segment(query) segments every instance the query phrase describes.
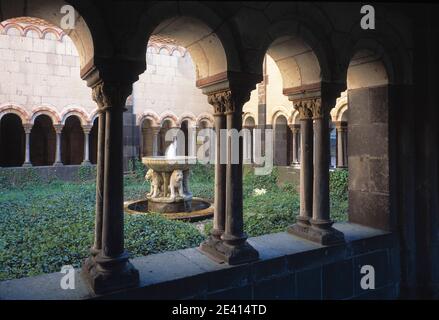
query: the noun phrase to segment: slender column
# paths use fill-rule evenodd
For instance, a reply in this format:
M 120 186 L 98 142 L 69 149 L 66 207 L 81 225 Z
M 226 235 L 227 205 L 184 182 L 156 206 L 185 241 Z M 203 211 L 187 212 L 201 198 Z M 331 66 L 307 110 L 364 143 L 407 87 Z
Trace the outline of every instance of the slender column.
M 89 152 L 89 135 L 91 131 L 92 127 L 92 125 L 86 125 L 82 126 L 84 134 L 84 158 L 82 164 L 83 165 L 90 165 Z
M 30 123 L 28 123 L 23 125 L 25 133 L 25 160 L 23 164 L 23 167 L 31 167 L 32 165 L 30 159 L 30 135 L 32 128 L 33 125 Z
M 152 130 L 153 138 L 152 142 L 153 140 L 152 152 L 153 156 L 158 156 L 158 145 L 159 141 L 158 140 L 160 131 L 160 127 L 153 127 Z
M 251 144 L 250 128 L 247 126 L 243 126 L 243 129 L 246 130 L 244 135 L 243 142 L 243 162 L 244 164 L 248 164 L 251 163 L 251 149 L 250 142 Z
M 329 108 L 322 106 L 321 98 L 312 100 L 311 107 L 314 123 L 315 145 L 314 175 L 313 188 L 313 201 L 312 218 L 310 222 L 312 226 L 312 230 L 311 235 L 313 240 L 324 245 L 332 244 L 340 242 L 344 240 L 343 234 L 332 227 L 333 222 L 330 218 L 329 193 L 329 158 L 330 154 L 329 133 Z
M 301 163 L 300 176 L 300 210 L 299 215 L 297 218 L 297 222 L 288 228 L 289 232 L 296 235 L 307 238 L 308 236 L 310 224 L 309 221 L 312 216 L 313 188 L 313 139 L 312 116 L 312 112 L 310 108 L 310 101 L 307 100 L 296 102 L 294 108 L 299 112 L 301 137 L 301 152 L 300 156 L 301 158 L 300 165 Z
M 299 137 L 300 125 L 294 124 L 289 126 L 292 133 L 293 142 L 292 151 L 292 165 L 297 167 L 299 164 L 298 149 L 299 151 Z
M 61 135 L 63 127 L 63 125 L 61 124 L 56 124 L 54 126 L 56 133 L 56 150 L 54 166 L 62 166 L 63 164 L 61 158 Z
M 100 91 L 95 95 L 102 97 L 102 109 L 105 113 L 104 177 L 103 206 L 101 241 L 101 249 L 94 259 L 94 264 L 86 276 L 97 294 L 138 285 L 139 278 L 138 271 L 128 262 L 128 254 L 124 248 L 124 241 L 123 224 L 124 220 L 123 201 L 123 116 L 125 102 L 132 89 L 131 84 L 109 83 L 100 83 L 94 90 Z
M 340 122 L 336 122 L 336 127 L 337 151 L 336 156 L 337 154 L 337 165 L 336 163 L 337 168 L 346 168 L 347 166 L 347 123 L 344 121 L 338 121 Z
M 198 156 L 197 155 L 197 131 L 198 127 L 199 126 L 195 125 L 189 128 L 188 129 L 189 138 L 188 141 L 189 141 L 188 152 L 189 156 L 194 157 Z

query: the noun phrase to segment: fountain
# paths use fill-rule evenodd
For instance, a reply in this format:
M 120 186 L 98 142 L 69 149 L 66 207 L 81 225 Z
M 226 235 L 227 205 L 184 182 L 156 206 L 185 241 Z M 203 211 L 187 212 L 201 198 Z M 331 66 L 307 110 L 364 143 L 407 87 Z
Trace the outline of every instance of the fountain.
M 142 162 L 148 169 L 144 179 L 150 182 L 151 187 L 150 192 L 146 194 L 146 199 L 132 201 L 125 203 L 125 212 L 132 214 L 143 214 L 151 212 L 163 214 L 166 218 L 173 219 L 195 221 L 211 217 L 213 216 L 213 208 L 212 204 L 204 199 L 193 197 L 189 189 L 189 178 L 191 165 L 196 163 L 196 157 L 182 156 L 177 156 L 176 140 L 174 140 L 167 149 L 164 156 L 143 157 Z

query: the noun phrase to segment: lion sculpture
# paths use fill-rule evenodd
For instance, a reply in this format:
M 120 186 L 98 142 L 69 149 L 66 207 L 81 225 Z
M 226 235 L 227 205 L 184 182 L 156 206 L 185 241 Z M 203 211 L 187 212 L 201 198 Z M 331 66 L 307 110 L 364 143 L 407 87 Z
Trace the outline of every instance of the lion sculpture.
M 184 198 L 183 179 L 183 174 L 182 170 L 174 170 L 170 178 L 170 182 L 169 186 L 170 190 L 170 197 L 175 200 L 176 194 L 176 190 L 177 190 L 180 197 Z
M 146 174 L 145 176 L 145 180 L 151 182 L 151 188 L 150 192 L 146 195 L 149 196 L 153 198 L 159 197 L 162 191 L 163 187 L 163 179 L 162 175 L 158 173 L 151 169 L 149 169 Z

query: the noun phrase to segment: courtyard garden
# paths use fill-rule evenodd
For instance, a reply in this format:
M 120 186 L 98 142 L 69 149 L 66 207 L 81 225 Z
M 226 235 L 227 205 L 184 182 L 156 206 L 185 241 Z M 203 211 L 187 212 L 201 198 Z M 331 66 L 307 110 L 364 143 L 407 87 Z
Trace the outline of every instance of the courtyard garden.
M 14 179 L 14 171 L 0 171 L 0 281 L 10 279 L 37 275 L 42 273 L 59 272 L 64 265 L 80 266 L 93 242 L 95 207 L 95 184 L 92 167 L 82 167 L 75 182 L 65 182 L 54 179 L 50 181 L 42 181 L 32 168 L 28 170 L 28 175 L 21 179 Z M 278 171 L 274 169 L 271 175 L 261 176 L 254 175 L 250 169 L 246 168 L 244 176 L 244 216 L 245 230 L 249 236 L 255 236 L 282 231 L 289 225 L 293 223 L 299 211 L 299 194 L 294 184 L 289 183 L 279 186 L 277 182 Z M 131 215 L 125 214 L 125 246 L 133 257 L 198 246 L 206 237 L 212 227 L 212 221 L 207 221 L 201 229 L 199 223 L 194 223 L 168 220 L 157 214 Z M 347 216 L 347 172 L 343 170 L 331 171 L 331 217 L 337 221 L 345 221 Z M 213 166 L 196 165 L 192 173 L 190 184 L 194 196 L 213 200 L 214 176 Z M 144 181 L 144 167 L 138 164 L 133 169 L 133 173 L 125 176 L 125 201 L 143 198 L 150 185 Z

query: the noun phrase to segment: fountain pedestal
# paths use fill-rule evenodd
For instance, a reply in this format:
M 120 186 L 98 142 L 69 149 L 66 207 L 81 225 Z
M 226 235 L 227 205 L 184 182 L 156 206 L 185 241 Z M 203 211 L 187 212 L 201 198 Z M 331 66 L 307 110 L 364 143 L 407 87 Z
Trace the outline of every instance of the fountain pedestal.
M 134 214 L 137 213 L 159 213 L 170 219 L 174 219 L 195 221 L 211 217 L 213 216 L 213 208 L 211 203 L 199 198 L 193 198 L 192 194 L 189 189 L 189 184 L 190 166 L 196 163 L 196 158 L 184 156 L 164 157 L 156 156 L 158 157 L 145 157 L 141 160 L 149 169 L 144 179 L 151 182 L 151 191 L 146 195 L 146 199 L 133 201 L 126 203 L 125 208 L 126 212 Z

